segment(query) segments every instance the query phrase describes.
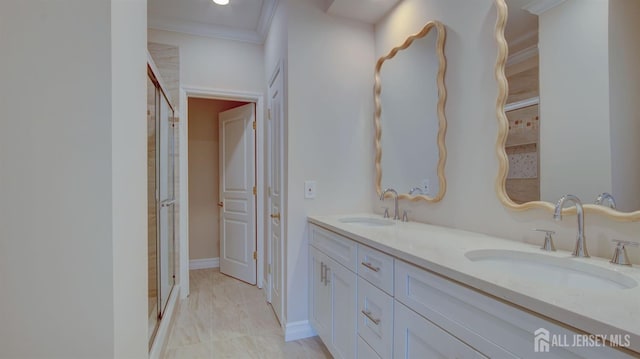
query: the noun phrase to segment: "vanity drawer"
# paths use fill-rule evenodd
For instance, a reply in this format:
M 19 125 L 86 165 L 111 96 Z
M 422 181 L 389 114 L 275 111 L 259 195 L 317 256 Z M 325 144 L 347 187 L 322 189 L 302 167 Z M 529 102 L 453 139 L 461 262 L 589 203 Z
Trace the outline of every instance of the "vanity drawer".
M 374 249 L 358 243 L 358 275 L 377 287 L 389 294 L 393 296 L 394 290 L 393 282 L 394 278 L 394 261 L 393 257 Z
M 396 317 L 395 318 L 395 333 L 394 358 L 398 359 L 407 358 L 462 358 L 466 359 L 477 358 L 488 358 L 470 347 L 428 320 L 423 318 L 402 304 L 396 301 L 395 306 Z
M 395 299 L 483 354 L 493 358 L 522 358 L 535 357 L 534 346 L 534 332 L 542 327 L 552 334 L 571 338 L 575 332 L 492 297 L 400 260 L 395 260 Z M 629 358 L 625 353 L 608 347 L 552 347 L 544 358 Z M 399 320 L 397 309 L 395 321 Z
M 393 351 L 393 298 L 363 279 L 358 276 L 358 322 L 357 327 L 358 333 L 378 354 L 381 358 L 391 358 Z
M 332 232 L 312 224 L 310 224 L 310 244 L 326 254 L 333 259 L 346 267 L 356 273 L 357 265 L 357 247 L 356 242 Z
M 358 336 L 357 351 L 357 359 L 382 359 L 360 336 Z

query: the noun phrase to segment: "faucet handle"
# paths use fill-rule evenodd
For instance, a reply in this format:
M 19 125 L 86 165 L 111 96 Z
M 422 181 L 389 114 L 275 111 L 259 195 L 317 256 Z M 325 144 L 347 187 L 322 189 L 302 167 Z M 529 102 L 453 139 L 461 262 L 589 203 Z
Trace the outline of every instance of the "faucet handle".
M 408 215 L 408 214 L 410 211 L 405 209 L 403 212 L 402 221 L 403 222 L 409 222 Z
M 552 235 L 556 232 L 552 230 L 540 229 L 532 229 L 532 231 L 543 232 L 545 233 L 545 240 L 543 245 L 540 249 L 547 251 L 556 251 L 553 241 Z
M 610 263 L 618 265 L 623 265 L 630 266 L 631 264 L 627 255 L 625 246 L 631 246 L 636 247 L 640 246 L 640 243 L 636 242 L 629 241 L 625 241 L 613 239 L 612 242 L 617 244 L 615 250 L 614 248 L 614 253 Z
M 381 207 L 384 209 L 384 213 L 383 217 L 385 218 L 389 218 L 390 217 L 389 212 L 389 211 L 388 207 Z

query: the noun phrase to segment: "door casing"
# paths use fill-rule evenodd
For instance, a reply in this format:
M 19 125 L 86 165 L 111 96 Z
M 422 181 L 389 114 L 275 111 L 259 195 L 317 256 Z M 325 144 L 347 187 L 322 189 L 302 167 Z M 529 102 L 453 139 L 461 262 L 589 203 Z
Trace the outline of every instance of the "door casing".
M 263 288 L 265 253 L 264 247 L 265 229 L 265 198 L 266 194 L 265 175 L 265 157 L 260 154 L 264 148 L 265 142 L 265 130 L 264 121 L 265 115 L 264 94 L 259 92 L 246 92 L 212 88 L 196 87 L 188 87 L 182 86 L 180 90 L 180 114 L 179 131 L 180 145 L 179 152 L 180 204 L 179 223 L 180 233 L 179 239 L 180 255 L 180 274 L 181 298 L 186 298 L 189 294 L 189 242 L 188 225 L 189 221 L 188 184 L 188 98 L 198 98 L 250 102 L 256 103 L 256 147 L 258 151 L 256 158 L 256 186 L 257 190 L 256 201 L 256 218 L 257 240 L 256 246 L 257 258 L 257 288 Z

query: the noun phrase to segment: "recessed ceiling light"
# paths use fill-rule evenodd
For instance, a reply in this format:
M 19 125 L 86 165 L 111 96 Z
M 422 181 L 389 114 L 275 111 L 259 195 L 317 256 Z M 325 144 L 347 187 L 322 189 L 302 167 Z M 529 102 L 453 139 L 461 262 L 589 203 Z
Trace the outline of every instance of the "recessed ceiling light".
M 219 5 L 227 5 L 229 2 L 229 0 L 213 0 L 213 2 Z

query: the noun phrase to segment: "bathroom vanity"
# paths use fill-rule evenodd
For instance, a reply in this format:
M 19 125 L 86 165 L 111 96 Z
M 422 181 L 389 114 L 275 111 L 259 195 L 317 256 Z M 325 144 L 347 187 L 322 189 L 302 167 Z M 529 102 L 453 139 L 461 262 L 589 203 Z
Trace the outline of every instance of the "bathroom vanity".
M 412 222 L 406 223 L 384 219 L 377 215 L 309 217 L 309 303 L 311 324 L 335 358 L 525 358 L 529 357 L 560 358 L 627 358 L 640 356 L 640 270 L 634 267 L 616 266 L 601 258 L 573 258 L 567 251 L 543 252 L 536 246 L 471 232 Z

